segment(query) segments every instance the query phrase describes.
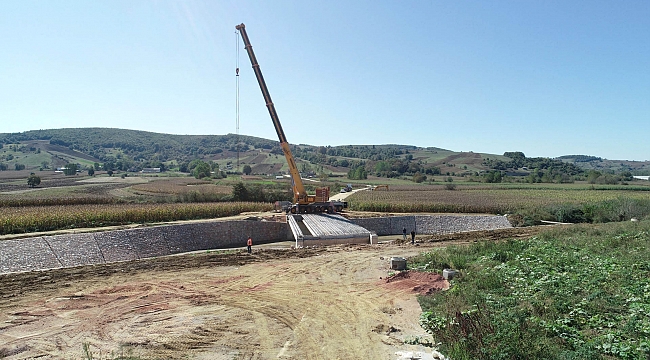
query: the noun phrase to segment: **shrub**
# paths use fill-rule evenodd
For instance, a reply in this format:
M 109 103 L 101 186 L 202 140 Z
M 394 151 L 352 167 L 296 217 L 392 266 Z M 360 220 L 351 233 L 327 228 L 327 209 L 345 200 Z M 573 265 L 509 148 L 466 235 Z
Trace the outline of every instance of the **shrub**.
M 41 180 L 39 176 L 37 176 L 33 173 L 31 173 L 27 180 L 28 186 L 34 188 L 32 187 L 38 186 L 41 182 Z
M 421 172 L 416 172 L 413 176 L 413 181 L 417 183 L 421 183 L 425 181 L 427 178 L 427 176 L 423 174 L 419 173 Z

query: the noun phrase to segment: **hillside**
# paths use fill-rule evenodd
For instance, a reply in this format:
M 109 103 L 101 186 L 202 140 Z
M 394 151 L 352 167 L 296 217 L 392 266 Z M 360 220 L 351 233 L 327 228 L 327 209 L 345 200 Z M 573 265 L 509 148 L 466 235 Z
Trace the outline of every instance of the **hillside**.
M 184 169 L 193 160 L 214 161 L 222 170 L 237 171 L 237 160 L 239 147 L 239 172 L 246 165 L 250 166 L 253 174 L 278 174 L 287 172 L 287 164 L 277 141 L 242 135 L 175 135 L 141 131 L 107 128 L 75 128 L 67 129 L 36 130 L 19 133 L 0 133 L 0 169 L 13 170 L 24 165 L 26 169 L 50 169 L 63 166 L 67 163 L 79 163 L 82 168 L 101 165 L 114 170 L 137 171 L 146 167 L 161 167 L 165 169 Z M 459 152 L 433 147 L 424 148 L 397 144 L 375 145 L 316 146 L 301 144 L 292 146 L 292 151 L 302 172 L 315 174 L 345 174 L 355 170 L 362 176 L 366 174 L 382 177 L 411 176 L 418 173 L 425 175 L 474 176 L 495 170 L 513 176 L 528 176 L 532 170 L 537 169 L 540 180 L 544 172 L 548 173 L 547 178 L 559 179 L 563 177 L 580 175 L 584 169 L 593 169 L 605 172 L 617 172 L 630 171 L 639 176 L 650 171 L 650 162 L 638 162 L 607 160 L 591 156 L 579 155 L 564 156 L 557 159 L 541 158 L 527 158 L 521 152 L 512 152 L 502 155 L 468 152 Z
M 629 171 L 636 175 L 650 175 L 650 161 L 639 161 L 617 160 L 612 160 L 604 159 L 599 157 L 583 155 L 566 155 L 558 157 L 558 159 L 569 163 L 572 163 L 584 169 L 590 170 L 622 172 Z

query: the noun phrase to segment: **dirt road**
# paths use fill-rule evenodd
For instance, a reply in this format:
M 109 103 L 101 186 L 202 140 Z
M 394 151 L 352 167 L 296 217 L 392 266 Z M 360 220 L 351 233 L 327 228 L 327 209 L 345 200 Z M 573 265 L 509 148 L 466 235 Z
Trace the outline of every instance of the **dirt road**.
M 104 265 L 0 276 L 0 355 L 9 359 L 52 358 L 78 359 L 83 357 L 84 344 L 98 358 L 111 358 L 122 353 L 146 359 L 190 358 L 205 359 L 396 359 L 395 352 L 401 350 L 422 350 L 416 346 L 403 344 L 403 340 L 424 334 L 417 321 L 421 311 L 412 289 L 423 287 L 408 281 L 399 287 L 400 279 L 387 283 L 390 256 L 413 256 L 427 247 L 445 245 L 449 242 L 423 244 L 419 247 L 394 245 L 352 246 L 291 250 L 256 249 L 252 256 L 242 251 L 202 253 Z M 438 277 L 430 277 L 424 285 L 433 288 L 445 287 L 445 282 Z

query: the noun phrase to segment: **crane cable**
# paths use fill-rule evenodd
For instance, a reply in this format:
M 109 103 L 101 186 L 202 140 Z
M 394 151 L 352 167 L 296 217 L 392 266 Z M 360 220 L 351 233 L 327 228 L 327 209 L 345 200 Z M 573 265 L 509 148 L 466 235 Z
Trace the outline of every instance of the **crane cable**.
M 236 137 L 237 159 L 237 172 L 239 172 L 240 162 L 240 155 L 239 150 L 240 146 L 239 141 L 239 123 L 240 119 L 239 108 L 239 31 L 235 31 L 236 37 Z

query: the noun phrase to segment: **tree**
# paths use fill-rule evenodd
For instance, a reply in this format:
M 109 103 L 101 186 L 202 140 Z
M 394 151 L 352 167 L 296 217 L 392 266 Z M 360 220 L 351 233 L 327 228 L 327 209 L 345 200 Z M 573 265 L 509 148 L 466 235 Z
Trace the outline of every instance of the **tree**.
M 514 160 L 522 160 L 526 159 L 526 157 L 524 153 L 519 151 L 514 151 L 512 152 L 505 152 L 503 155 L 503 156 L 508 157 Z
M 196 162 L 194 167 L 192 170 L 192 174 L 195 178 L 200 179 L 208 177 L 210 177 L 211 172 L 211 168 L 209 164 L 200 160 L 196 161 L 195 159 Z
M 248 165 L 244 165 L 243 169 L 243 173 L 246 175 L 250 175 L 252 171 L 251 167 Z
M 425 181 L 427 178 L 427 176 L 420 173 L 421 172 L 416 172 L 413 176 L 413 181 L 417 183 L 421 183 Z
M 34 187 L 40 184 L 41 180 L 40 177 L 37 176 L 33 173 L 31 173 L 27 180 L 28 185 L 33 188 Z
M 348 179 L 359 180 L 363 179 L 367 179 L 367 173 L 364 166 L 359 166 L 357 167 L 349 170 L 348 175 Z
M 7 170 L 7 165 L 3 163 L 0 163 L 0 171 L 3 171 Z
M 109 177 L 113 175 L 113 171 L 112 170 L 108 170 L 107 173 L 109 176 Z
M 115 166 L 114 162 L 110 161 L 106 161 L 105 163 L 104 161 L 103 168 L 104 170 L 109 171 L 113 170 L 115 167 Z
M 238 201 L 247 201 L 249 198 L 248 190 L 245 185 L 241 182 L 239 182 L 233 186 L 233 200 Z
M 23 164 L 15 163 L 15 170 L 18 171 L 23 170 L 25 169 L 25 165 Z
M 66 164 L 63 171 L 65 175 L 76 175 L 77 169 L 78 169 L 77 164 L 67 163 L 69 164 Z
M 502 175 L 500 171 L 498 170 L 494 170 L 496 171 L 491 171 L 483 175 L 483 178 L 486 183 L 498 183 L 502 182 Z
M 89 176 L 93 176 L 95 171 L 94 172 L 94 168 L 92 167 L 88 167 L 87 172 Z
M 384 161 L 380 161 L 375 164 L 375 171 L 377 172 L 381 172 L 390 171 L 391 169 L 390 165 L 388 162 Z
M 587 179 L 588 183 L 593 184 L 595 184 L 597 180 L 602 174 L 602 173 L 596 170 L 590 170 L 587 175 Z
M 633 174 L 629 171 L 625 171 L 621 173 L 621 177 L 623 181 L 632 181 L 633 179 Z

